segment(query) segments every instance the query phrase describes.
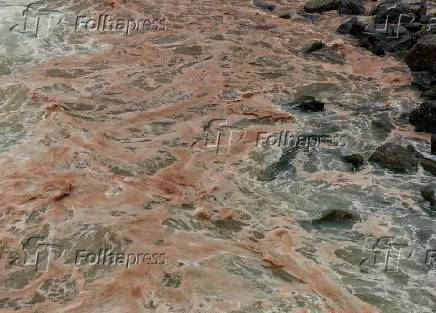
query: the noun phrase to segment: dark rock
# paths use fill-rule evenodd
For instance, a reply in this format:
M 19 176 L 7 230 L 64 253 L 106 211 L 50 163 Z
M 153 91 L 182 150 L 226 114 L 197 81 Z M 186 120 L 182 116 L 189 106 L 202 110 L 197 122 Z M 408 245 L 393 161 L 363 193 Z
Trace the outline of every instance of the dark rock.
M 300 110 L 306 112 L 319 112 L 324 110 L 324 103 L 318 100 L 314 97 L 309 95 L 305 95 L 300 97 L 299 97 L 290 103 L 291 108 L 292 107 L 296 107 Z
M 326 47 L 326 45 L 322 42 L 318 41 L 308 46 L 303 49 L 303 52 L 307 54 L 320 50 Z
M 416 109 L 411 112 L 409 120 L 411 124 L 415 126 L 416 131 L 419 131 L 432 133 L 436 133 L 436 102 L 424 102 Z
M 282 14 L 281 15 L 280 13 L 279 18 L 285 19 L 289 19 L 291 18 L 291 14 L 289 13 L 284 13 Z
M 384 55 L 385 52 L 392 53 L 409 49 L 413 46 L 413 40 L 410 32 L 402 26 L 397 25 L 393 24 L 388 24 L 386 30 L 383 30 L 376 28 L 376 25 L 369 25 L 364 32 L 365 36 L 360 41 L 361 46 L 366 48 L 372 52 L 377 55 Z
M 430 186 L 424 186 L 420 191 L 420 193 L 423 199 L 426 201 L 430 202 L 431 207 L 432 206 L 436 205 L 436 201 L 434 189 Z
M 436 161 L 432 159 L 426 158 L 422 158 L 420 161 L 420 163 L 423 168 L 434 176 L 436 176 Z
M 360 218 L 352 213 L 350 212 L 338 209 L 334 209 L 330 211 L 325 213 L 324 215 L 319 218 L 312 221 L 312 223 L 317 224 L 325 223 L 342 222 L 349 222 L 358 221 Z
M 365 9 L 363 5 L 362 0 L 340 0 L 339 5 L 338 12 L 339 14 L 350 15 L 362 15 L 365 13 Z
M 363 31 L 365 30 L 365 26 L 366 25 L 361 22 L 355 17 L 352 18 L 338 27 L 337 32 L 344 35 L 347 34 L 357 37 L 363 36 Z
M 343 156 L 343 160 L 348 163 L 352 164 L 354 172 L 355 170 L 359 170 L 364 163 L 365 162 L 363 157 L 359 154 L 353 154 L 349 155 Z
M 413 22 L 413 23 L 403 25 L 408 31 L 413 32 L 417 32 L 421 30 L 423 25 L 421 23 L 417 22 Z
M 434 73 L 426 71 L 422 71 L 418 72 L 412 72 L 412 78 L 413 76 L 412 85 L 422 90 L 427 90 L 431 88 L 436 85 L 436 73 Z
M 422 93 L 421 96 L 427 99 L 432 100 L 436 100 L 436 85 L 434 85 L 434 86 L 427 90 Z
M 408 53 L 406 56 L 405 61 L 412 71 L 425 71 L 436 72 L 436 34 L 429 34 L 418 40 L 418 41 Z
M 417 22 L 420 18 L 422 13 L 420 12 L 419 7 L 417 8 L 408 4 L 402 3 L 398 3 L 395 1 L 385 1 L 378 6 L 373 13 L 375 15 L 374 20 L 374 24 L 385 25 L 387 20 L 387 24 L 396 24 L 400 21 L 401 25 L 409 24 L 416 20 Z
M 401 173 L 417 173 L 419 161 L 422 156 L 419 152 L 417 152 L 413 146 L 409 145 L 406 148 L 401 145 L 393 142 L 389 142 L 377 148 L 370 158 L 369 161 L 377 164 L 390 170 L 394 172 Z
M 390 119 L 390 116 L 388 112 L 380 112 L 382 113 L 375 114 L 372 120 L 371 126 L 381 135 L 386 136 L 384 137 L 388 136 L 391 131 L 394 127 Z
M 267 3 L 267 2 L 260 0 L 253 0 L 253 5 L 264 10 L 270 11 L 274 11 L 275 9 L 275 5 Z
M 338 7 L 339 1 L 337 0 L 309 0 L 304 7 L 304 10 L 309 13 L 319 13 L 332 10 L 336 10 Z
M 285 148 L 279 160 L 266 167 L 263 171 L 261 171 L 258 177 L 258 181 L 271 181 L 275 179 L 279 174 L 289 170 L 293 168 L 292 163 L 293 159 L 297 156 L 298 148 Z

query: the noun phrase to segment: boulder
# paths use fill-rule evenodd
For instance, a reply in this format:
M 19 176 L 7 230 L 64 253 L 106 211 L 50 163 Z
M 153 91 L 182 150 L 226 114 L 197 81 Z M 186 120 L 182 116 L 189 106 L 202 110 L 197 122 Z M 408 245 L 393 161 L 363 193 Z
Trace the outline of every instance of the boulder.
M 309 0 L 304 7 L 304 11 L 310 13 L 319 13 L 332 10 L 336 10 L 338 8 L 339 2 L 338 0 Z
M 420 193 L 424 201 L 426 201 L 430 202 L 430 204 L 433 208 L 436 204 L 436 201 L 434 189 L 430 186 L 424 186 L 420 191 Z
M 436 176 L 436 161 L 432 159 L 426 158 L 422 158 L 420 161 L 421 166 L 428 172 L 434 176 Z
M 418 72 L 412 72 L 412 78 L 413 76 L 412 85 L 422 90 L 426 90 L 430 89 L 434 86 L 436 86 L 436 73 L 434 73 L 426 71 L 422 71 Z
M 337 30 L 338 33 L 343 35 L 348 34 L 356 37 L 360 37 L 363 36 L 363 31 L 365 30 L 365 26 L 366 25 L 361 22 L 355 17 L 354 17 L 339 26 Z
M 413 46 L 413 40 L 411 34 L 407 29 L 402 26 L 397 25 L 393 24 L 388 24 L 386 30 L 383 30 L 376 28 L 376 25 L 369 25 L 364 32 L 365 36 L 360 39 L 360 44 L 377 55 L 384 55 L 386 52 L 391 53 L 397 52 L 409 49 Z
M 422 93 L 421 96 L 427 99 L 432 100 L 436 100 L 436 85 L 427 90 Z
M 362 0 L 340 0 L 339 5 L 338 12 L 339 14 L 348 15 L 363 15 L 365 12 L 365 8 L 364 8 Z
M 382 25 L 386 24 L 386 20 L 390 24 L 396 24 L 400 21 L 402 25 L 410 24 L 415 21 L 419 21 L 423 13 L 420 6 L 411 5 L 407 3 L 398 3 L 398 1 L 386 1 L 379 4 L 373 13 L 374 17 L 374 23 L 377 24 Z
M 419 161 L 422 156 L 419 152 L 418 153 L 412 145 L 408 145 L 406 148 L 401 145 L 393 142 L 388 142 L 377 148 L 370 158 L 369 162 L 375 163 L 383 167 L 388 169 L 393 172 L 400 173 L 417 173 Z
M 423 71 L 436 72 L 436 34 L 429 34 L 419 39 L 419 40 L 406 55 L 405 61 L 412 71 Z
M 423 103 L 416 109 L 411 112 L 409 120 L 411 124 L 415 126 L 416 131 L 419 131 L 431 133 L 436 133 L 436 103 L 428 101 Z
M 359 154 L 353 154 L 349 155 L 343 156 L 343 160 L 346 162 L 351 164 L 353 168 L 353 171 L 360 170 L 364 163 L 365 162 L 363 156 Z

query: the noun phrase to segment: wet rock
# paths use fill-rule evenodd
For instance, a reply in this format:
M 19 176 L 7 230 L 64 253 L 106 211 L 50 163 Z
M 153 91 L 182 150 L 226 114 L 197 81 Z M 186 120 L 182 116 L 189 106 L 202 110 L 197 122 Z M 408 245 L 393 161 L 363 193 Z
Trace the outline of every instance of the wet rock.
M 339 1 L 337 0 L 310 0 L 305 4 L 304 9 L 304 11 L 310 13 L 319 13 L 332 10 L 336 10 L 338 7 Z
M 436 100 L 436 85 L 434 85 L 434 86 L 427 90 L 422 93 L 421 96 L 427 99 L 432 100 Z
M 416 109 L 411 112 L 409 120 L 411 124 L 415 126 L 416 131 L 419 131 L 432 133 L 436 133 L 436 103 L 428 101 L 423 103 Z
M 390 132 L 394 127 L 390 119 L 390 116 L 388 112 L 384 112 L 374 115 L 374 118 L 372 118 L 371 125 L 378 133 L 385 136 L 385 137 L 389 135 Z
M 325 213 L 319 218 L 312 221 L 313 224 L 334 223 L 341 222 L 351 222 L 358 221 L 360 218 L 354 214 L 348 211 L 338 209 L 334 209 Z
M 436 86 L 436 73 L 434 73 L 426 71 L 421 71 L 419 72 L 412 72 L 413 82 L 412 80 L 412 85 L 422 90 L 426 90 L 430 89 L 434 86 Z
M 299 97 L 290 103 L 290 107 L 295 107 L 302 111 L 307 112 L 319 112 L 324 110 L 324 103 L 318 100 L 314 97 L 309 95 L 305 95 Z
M 360 45 L 365 48 L 377 55 L 383 55 L 387 52 L 392 53 L 406 50 L 411 48 L 414 42 L 410 32 L 407 29 L 400 25 L 392 24 L 388 24 L 385 30 L 376 29 L 376 23 L 367 27 L 365 31 L 364 35 L 360 40 Z
M 360 37 L 363 36 L 363 32 L 365 29 L 365 24 L 361 22 L 355 17 L 354 17 L 342 24 L 338 27 L 337 32 L 344 35 L 346 34 L 351 35 L 356 37 Z
M 413 146 L 409 145 L 406 148 L 401 145 L 393 142 L 389 142 L 377 148 L 370 158 L 369 161 L 377 164 L 394 172 L 399 173 L 415 173 L 418 169 L 419 159 L 423 156 L 418 152 L 417 152 Z
M 363 15 L 365 12 L 365 8 L 364 8 L 362 0 L 340 0 L 339 5 L 338 12 L 339 14 L 350 15 Z
M 403 25 L 406 29 L 413 33 L 417 32 L 421 30 L 423 25 L 421 23 L 417 22 L 413 22 L 413 23 Z
M 311 44 L 303 49 L 303 53 L 304 53 L 308 54 L 322 49 L 326 47 L 326 46 L 323 42 L 319 41 L 318 41 Z
M 376 24 L 383 25 L 387 22 L 390 24 L 398 24 L 401 15 L 401 24 L 403 25 L 411 23 L 414 20 L 419 20 L 421 13 L 416 8 L 405 3 L 396 2 L 390 1 L 385 1 L 380 4 L 374 11 L 374 21 Z
M 431 203 L 430 204 L 431 206 L 436 208 L 436 202 L 435 193 L 434 189 L 430 186 L 424 186 L 420 191 L 420 193 L 423 199 L 424 200 Z
M 436 34 L 429 34 L 418 40 L 418 41 L 408 53 L 405 58 L 405 61 L 412 71 L 425 71 L 436 72 Z
M 426 158 L 422 158 L 420 161 L 421 166 L 428 172 L 432 174 L 434 176 L 436 176 L 436 161 L 432 159 Z
M 253 5 L 256 7 L 260 8 L 264 10 L 270 11 L 274 11 L 275 9 L 275 5 L 268 3 L 262 0 L 252 0 Z
M 360 154 L 353 154 L 349 155 L 343 156 L 343 160 L 346 162 L 351 164 L 353 168 L 353 171 L 360 170 L 360 169 L 364 164 L 365 161 L 364 160 L 363 156 Z
M 297 156 L 298 148 L 285 148 L 279 160 L 266 167 L 258 176 L 258 181 L 271 181 L 275 179 L 279 174 L 289 170 L 293 168 L 292 163 L 293 159 Z

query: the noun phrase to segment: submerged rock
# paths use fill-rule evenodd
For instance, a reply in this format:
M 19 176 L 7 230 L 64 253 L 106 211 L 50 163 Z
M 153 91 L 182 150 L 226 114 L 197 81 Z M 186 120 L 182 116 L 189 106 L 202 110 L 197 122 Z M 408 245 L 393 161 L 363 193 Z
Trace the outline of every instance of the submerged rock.
M 416 109 L 411 112 L 409 120 L 411 124 L 415 126 L 416 131 L 419 131 L 432 133 L 436 133 L 436 102 L 424 102 Z
M 325 213 L 319 218 L 312 221 L 312 223 L 316 224 L 342 222 L 354 222 L 360 220 L 360 218 L 354 214 L 348 211 L 338 209 L 334 209 Z
M 431 186 L 424 186 L 420 191 L 421 197 L 422 195 L 423 200 L 430 202 L 431 206 L 432 206 L 436 205 L 435 191 L 434 190 Z
M 406 148 L 401 145 L 393 142 L 389 142 L 377 148 L 370 158 L 369 161 L 377 164 L 394 172 L 399 173 L 417 173 L 419 161 L 422 156 L 412 145 L 408 145 Z
M 339 2 L 338 0 L 309 0 L 304 7 L 304 10 L 309 13 L 319 13 L 332 10 L 336 10 L 338 8 Z
M 279 160 L 266 167 L 264 170 L 262 170 L 258 176 L 258 181 L 271 181 L 275 179 L 279 174 L 291 169 L 293 169 L 292 162 L 298 152 L 298 148 L 285 148 Z
M 363 156 L 360 154 L 353 154 L 349 155 L 343 156 L 343 160 L 348 163 L 352 164 L 353 169 L 354 171 L 359 170 L 360 170 L 361 166 L 363 166 L 364 162 L 365 162 Z
M 303 53 L 304 53 L 308 54 L 322 49 L 326 47 L 326 46 L 323 42 L 319 41 L 316 41 L 303 49 Z
M 324 110 L 324 103 L 318 100 L 314 97 L 309 95 L 305 95 L 299 97 L 293 101 L 289 104 L 292 108 L 297 108 L 302 111 L 307 112 L 319 112 Z

